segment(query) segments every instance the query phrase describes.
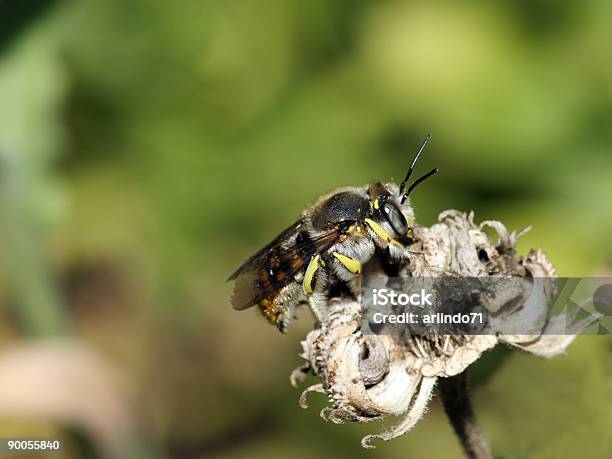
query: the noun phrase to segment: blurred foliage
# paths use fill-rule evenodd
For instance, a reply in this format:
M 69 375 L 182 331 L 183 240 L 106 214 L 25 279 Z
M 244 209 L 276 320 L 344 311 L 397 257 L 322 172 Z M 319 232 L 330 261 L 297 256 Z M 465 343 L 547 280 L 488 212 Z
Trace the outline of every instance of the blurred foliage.
M 611 58 L 610 2 L 487 1 L 251 0 L 162 2 L 158 0 L 74 0 L 40 1 L 0 0 L 0 341 L 65 332 L 89 342 L 124 369 L 136 396 L 143 437 L 152 450 L 174 457 L 354 457 L 361 454 L 359 436 L 383 426 L 336 426 L 321 422 L 315 407 L 305 413 L 297 408 L 297 394 L 285 379 L 297 361 L 298 342 L 312 320 L 304 313 L 287 336 L 281 336 L 252 313 L 231 311 L 227 275 L 247 256 L 295 219 L 299 211 L 328 189 L 375 180 L 400 179 L 424 134 L 432 132 L 430 147 L 419 168 L 439 167 L 442 172 L 413 196 L 419 222 L 430 225 L 444 208 L 474 209 L 477 220 L 500 219 L 509 227 L 534 226 L 520 247 L 543 247 L 564 276 L 608 275 L 612 264 Z M 475 376 L 495 371 L 475 380 L 477 410 L 498 457 L 610 457 L 610 341 L 580 338 L 564 357 L 545 362 L 524 355 L 493 352 L 480 362 Z M 438 404 L 407 438 L 378 447 L 377 457 L 460 457 L 460 451 Z

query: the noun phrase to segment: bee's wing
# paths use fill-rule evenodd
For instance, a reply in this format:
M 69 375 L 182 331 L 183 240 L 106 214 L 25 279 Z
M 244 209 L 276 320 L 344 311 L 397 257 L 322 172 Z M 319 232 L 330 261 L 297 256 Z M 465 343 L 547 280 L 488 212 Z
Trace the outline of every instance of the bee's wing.
M 342 236 L 341 232 L 335 228 L 314 237 L 301 244 L 296 244 L 290 247 L 282 247 L 281 243 L 299 231 L 302 225 L 301 220 L 281 233 L 277 238 L 246 261 L 228 280 L 236 280 L 232 300 L 233 309 L 241 310 L 252 306 L 269 297 L 292 281 L 295 275 L 301 270 L 305 269 L 311 257 L 318 253 L 322 253 L 326 251 L 339 241 Z M 276 273 L 282 273 L 282 278 L 278 279 L 269 273 L 271 262 L 271 257 L 274 257 Z
M 257 263 L 262 261 L 269 250 L 278 245 L 283 241 L 289 238 L 301 228 L 303 221 L 300 219 L 291 225 L 282 232 L 272 241 L 246 260 L 227 280 L 228 281 L 235 280 L 238 276 L 254 267 Z

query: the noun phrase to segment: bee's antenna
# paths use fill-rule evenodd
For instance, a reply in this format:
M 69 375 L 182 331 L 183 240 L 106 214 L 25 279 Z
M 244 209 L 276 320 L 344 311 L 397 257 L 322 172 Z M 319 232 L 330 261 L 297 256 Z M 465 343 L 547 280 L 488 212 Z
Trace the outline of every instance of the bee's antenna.
M 399 190 L 399 195 L 402 195 L 406 184 L 410 177 L 413 171 L 420 156 L 428 142 L 430 138 L 431 134 L 428 134 L 423 142 L 416 155 L 404 179 L 401 183 Z
M 402 205 L 408 196 L 416 187 L 418 185 L 428 178 L 430 177 L 439 171 L 439 169 L 438 168 L 434 168 L 426 174 L 422 176 L 413 183 L 402 197 L 401 201 Z

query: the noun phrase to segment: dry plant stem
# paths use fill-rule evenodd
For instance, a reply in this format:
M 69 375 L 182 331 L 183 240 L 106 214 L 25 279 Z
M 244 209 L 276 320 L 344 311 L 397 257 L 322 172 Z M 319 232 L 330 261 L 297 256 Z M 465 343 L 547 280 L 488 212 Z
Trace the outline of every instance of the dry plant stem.
M 491 451 L 477 423 L 472 407 L 468 391 L 467 370 L 457 375 L 447 378 L 440 378 L 438 385 L 444 407 L 448 417 L 456 433 L 459 438 L 467 456 L 472 459 L 494 459 Z

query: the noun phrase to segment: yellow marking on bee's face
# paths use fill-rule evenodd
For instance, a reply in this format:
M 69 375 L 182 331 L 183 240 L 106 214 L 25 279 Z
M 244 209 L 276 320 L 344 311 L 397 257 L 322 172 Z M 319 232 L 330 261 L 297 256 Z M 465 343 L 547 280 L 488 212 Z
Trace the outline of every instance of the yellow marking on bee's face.
M 406 236 L 411 239 L 415 239 L 414 238 L 413 228 L 411 227 L 409 227 Z
M 359 261 L 346 256 L 341 254 L 337 252 L 333 252 L 332 255 L 348 270 L 353 274 L 357 274 L 361 273 L 361 269 L 362 265 Z
M 400 243 L 391 237 L 391 235 L 381 226 L 373 220 L 369 218 L 365 218 L 364 221 L 377 235 L 387 242 L 399 248 L 404 248 L 404 246 Z
M 379 203 L 378 199 L 375 199 L 373 203 L 374 210 L 375 209 L 379 209 Z
M 319 254 L 313 256 L 310 261 L 305 273 L 303 283 L 303 288 L 305 293 L 309 294 L 313 292 L 313 287 L 312 283 L 314 276 L 316 272 L 324 263 Z

